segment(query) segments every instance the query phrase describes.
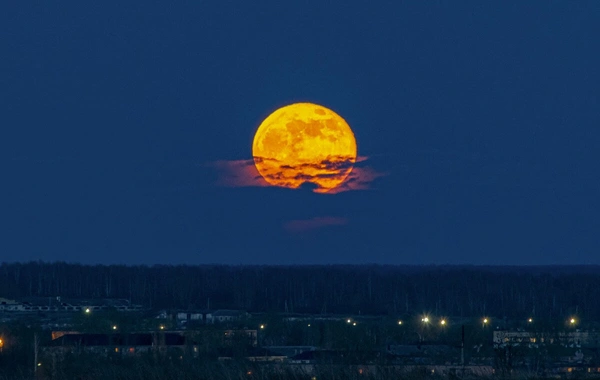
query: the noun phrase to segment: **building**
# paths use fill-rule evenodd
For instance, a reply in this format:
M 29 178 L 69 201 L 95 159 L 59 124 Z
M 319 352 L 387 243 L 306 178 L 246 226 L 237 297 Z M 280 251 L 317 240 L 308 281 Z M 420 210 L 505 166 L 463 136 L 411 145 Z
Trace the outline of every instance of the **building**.
M 260 348 L 254 347 L 249 349 L 244 355 L 244 359 L 252 362 L 263 363 L 282 363 L 286 361 L 288 357 L 285 355 L 271 351 L 265 348 Z M 233 350 L 228 348 L 224 348 L 219 350 L 218 360 L 223 361 L 232 360 L 235 356 Z
M 14 300 L 10 300 L 5 298 L 0 298 L 0 311 L 25 311 L 25 307 L 26 306 L 21 303 Z
M 18 301 L 0 298 L 0 312 L 34 313 L 45 312 L 73 312 L 109 310 L 126 311 L 139 311 L 143 310 L 142 305 L 132 305 L 128 300 L 114 299 L 84 300 L 64 300 L 59 297 L 31 297 Z
M 241 321 L 247 318 L 249 315 L 247 312 L 238 310 L 217 310 L 213 312 L 206 314 L 206 324 L 224 323 L 228 323 Z
M 542 332 L 516 331 L 498 330 L 493 332 L 493 343 L 495 347 L 515 346 L 518 345 L 532 347 L 537 347 L 540 345 L 548 345 L 555 344 L 564 346 L 577 347 L 600 348 L 600 332 L 592 331 L 580 331 Z
M 264 348 L 276 354 L 281 355 L 288 357 L 293 357 L 308 351 L 314 351 L 318 349 L 314 346 L 265 346 Z
M 139 355 L 146 352 L 166 352 L 176 350 L 181 353 L 186 347 L 186 340 L 184 335 L 178 332 L 144 333 L 112 334 L 96 334 L 69 332 L 53 332 L 53 339 L 48 345 L 43 347 L 42 352 L 51 356 L 59 356 L 69 353 L 81 353 L 83 352 L 94 353 L 105 356 L 112 355 Z M 193 352 L 197 351 L 192 344 L 191 348 Z

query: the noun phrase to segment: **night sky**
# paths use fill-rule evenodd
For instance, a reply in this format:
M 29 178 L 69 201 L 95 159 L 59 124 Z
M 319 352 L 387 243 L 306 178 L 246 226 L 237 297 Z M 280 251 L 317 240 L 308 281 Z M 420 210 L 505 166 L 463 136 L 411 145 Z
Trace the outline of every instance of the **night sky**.
M 600 264 L 600 151 L 600 2 L 596 1 L 280 1 L 133 1 L 14 2 L 0 5 L 0 261 L 59 260 L 84 263 L 165 264 L 525 264 Z M 251 142 L 259 123 L 279 106 L 304 101 L 322 104 L 343 116 L 354 131 L 363 166 L 385 175 L 370 182 L 369 189 L 343 192 L 333 195 L 270 187 L 225 187 L 219 182 L 224 174 L 216 162 L 252 159 Z

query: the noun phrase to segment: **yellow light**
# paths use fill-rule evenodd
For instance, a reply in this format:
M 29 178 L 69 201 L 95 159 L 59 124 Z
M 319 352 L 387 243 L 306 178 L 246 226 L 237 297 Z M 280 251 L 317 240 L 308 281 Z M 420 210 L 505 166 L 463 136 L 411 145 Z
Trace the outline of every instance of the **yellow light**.
M 428 317 L 424 317 L 423 319 L 422 317 L 422 322 L 427 323 L 429 322 L 429 318 Z
M 160 325 L 160 329 L 163 330 L 164 330 L 165 326 L 164 328 L 164 325 Z
M 573 318 L 571 318 L 570 321 L 571 324 L 575 324 L 576 322 L 577 321 Z
M 355 322 L 353 322 L 353 326 L 356 326 L 358 324 Z
M 264 323 L 263 325 L 262 323 L 260 326 L 260 329 L 264 329 L 265 327 Z
M 86 308 L 85 311 L 85 313 L 89 313 L 92 311 L 88 308 Z
M 483 321 L 484 324 L 486 324 L 490 321 L 486 318 L 484 318 Z
M 347 323 L 351 323 L 351 319 L 347 319 Z
M 530 317 L 528 320 L 529 323 L 532 323 L 533 321 L 532 317 L 531 319 Z
M 446 324 L 446 320 L 442 319 L 440 322 L 441 325 L 445 325 Z
M 400 320 L 398 321 L 398 325 L 402 325 L 403 322 Z
M 117 326 L 115 325 L 113 325 L 112 328 L 113 330 L 117 330 Z

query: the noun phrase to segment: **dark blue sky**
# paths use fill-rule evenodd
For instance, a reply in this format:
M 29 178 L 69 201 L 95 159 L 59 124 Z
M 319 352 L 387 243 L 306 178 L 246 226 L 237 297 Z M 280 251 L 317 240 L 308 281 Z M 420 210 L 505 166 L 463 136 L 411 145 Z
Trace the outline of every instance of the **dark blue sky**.
M 63 260 L 90 263 L 158 263 L 303 264 L 307 263 L 472 264 L 600 264 L 600 152 L 600 1 L 493 2 L 355 1 L 276 1 L 192 1 L 60 2 L 14 2 L 0 7 L 0 94 L 1 158 L 0 261 Z M 298 101 L 318 102 L 343 115 L 355 132 L 360 155 L 371 157 L 365 164 L 389 174 L 373 182 L 370 190 L 327 195 L 273 188 L 225 188 L 217 186 L 212 161 L 250 159 L 252 137 L 260 121 L 279 106 Z M 346 222 L 305 231 L 290 230 L 284 226 L 313 218 Z

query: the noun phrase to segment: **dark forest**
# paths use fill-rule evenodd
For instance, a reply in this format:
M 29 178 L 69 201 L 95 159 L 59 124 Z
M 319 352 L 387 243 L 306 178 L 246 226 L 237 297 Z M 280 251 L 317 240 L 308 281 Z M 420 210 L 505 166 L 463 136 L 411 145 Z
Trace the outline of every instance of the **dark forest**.
M 420 313 L 424 311 L 456 316 L 490 315 L 509 318 L 533 315 L 544 319 L 561 318 L 568 313 L 577 313 L 591 319 L 600 319 L 600 267 L 488 267 L 466 266 L 260 266 L 135 266 L 103 265 L 91 266 L 58 262 L 32 262 L 28 263 L 3 263 L 0 267 L 0 297 L 23 299 L 29 297 L 96 298 L 121 298 L 151 309 L 204 309 L 208 308 L 241 309 L 251 312 L 326 313 L 347 313 L 377 315 L 392 315 Z

